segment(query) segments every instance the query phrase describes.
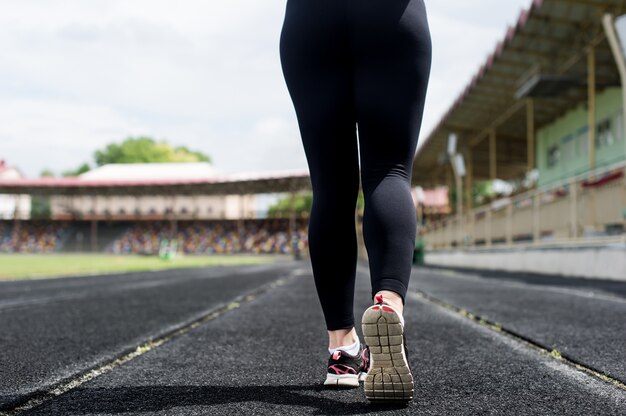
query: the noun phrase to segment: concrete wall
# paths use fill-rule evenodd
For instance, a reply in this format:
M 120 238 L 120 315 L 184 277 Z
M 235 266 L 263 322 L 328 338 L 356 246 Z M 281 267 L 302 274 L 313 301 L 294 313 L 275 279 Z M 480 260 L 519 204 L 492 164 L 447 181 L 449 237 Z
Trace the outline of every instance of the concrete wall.
M 610 279 L 626 281 L 626 244 L 617 244 L 613 246 L 564 248 L 494 249 L 455 251 L 439 251 L 426 253 L 425 261 L 427 265 L 471 268 L 491 270 L 500 270 L 516 272 L 526 272 L 601 279 Z

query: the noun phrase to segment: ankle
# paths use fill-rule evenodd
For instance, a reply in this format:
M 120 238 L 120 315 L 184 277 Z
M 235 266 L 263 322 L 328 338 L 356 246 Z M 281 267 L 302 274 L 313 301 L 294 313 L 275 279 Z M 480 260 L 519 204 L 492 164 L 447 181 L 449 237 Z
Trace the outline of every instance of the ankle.
M 377 292 L 375 296 L 382 295 L 384 302 L 391 306 L 394 309 L 401 315 L 403 314 L 404 305 L 403 301 L 401 297 L 398 293 L 391 291 L 385 290 Z
M 353 328 L 351 329 L 344 329 L 340 330 L 328 331 L 329 339 L 329 349 L 335 349 L 344 346 L 352 345 L 359 340 L 356 330 Z

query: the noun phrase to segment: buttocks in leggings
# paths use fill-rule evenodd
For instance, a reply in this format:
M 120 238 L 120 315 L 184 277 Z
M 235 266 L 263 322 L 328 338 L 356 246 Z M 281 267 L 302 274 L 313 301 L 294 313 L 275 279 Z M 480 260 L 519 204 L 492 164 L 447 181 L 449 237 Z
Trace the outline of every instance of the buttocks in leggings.
M 405 297 L 408 286 L 416 233 L 416 214 L 410 191 L 410 178 L 422 117 L 431 61 L 431 42 L 423 0 L 288 0 L 280 43 L 280 53 L 283 72 L 295 109 L 313 186 L 313 202 L 309 225 L 309 252 L 316 286 L 328 330 L 334 330 L 354 327 L 353 305 L 357 250 L 355 211 L 360 176 L 365 200 L 363 234 L 369 260 L 372 291 L 391 290 Z

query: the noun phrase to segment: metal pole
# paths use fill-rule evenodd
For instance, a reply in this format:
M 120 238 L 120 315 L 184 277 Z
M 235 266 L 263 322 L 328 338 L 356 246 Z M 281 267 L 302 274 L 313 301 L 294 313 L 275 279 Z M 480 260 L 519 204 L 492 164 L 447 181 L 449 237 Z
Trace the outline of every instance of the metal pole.
M 491 206 L 487 206 L 486 217 L 486 245 L 487 247 L 491 247 L 492 243 L 492 210 Z
M 620 45 L 620 42 L 617 35 L 614 24 L 614 16 L 610 14 L 606 14 L 603 18 L 603 25 L 606 36 L 614 57 L 620 75 L 622 87 L 622 104 L 623 108 L 622 117 L 622 134 L 625 134 L 626 130 L 626 58 Z M 626 137 L 620 138 L 624 140 L 625 152 L 626 154 Z
M 589 137 L 588 135 L 589 157 L 588 162 L 590 171 L 595 170 L 596 148 L 595 150 L 596 134 L 596 62 L 595 47 L 590 45 L 588 52 L 588 58 L 587 62 L 588 70 L 588 125 Z
M 536 245 L 540 240 L 540 204 L 541 206 L 540 196 L 539 192 L 535 192 L 533 199 L 533 241 Z
M 511 200 L 508 204 L 506 208 L 506 240 L 508 245 L 512 245 L 513 243 L 513 201 Z
M 489 133 L 489 155 L 490 162 L 489 164 L 490 178 L 493 182 L 497 177 L 497 162 L 496 133 L 496 129 L 491 129 Z
M 91 221 L 91 234 L 90 238 L 91 242 L 91 251 L 93 252 L 97 252 L 98 246 L 98 235 L 97 237 L 98 232 L 98 228 L 97 219 L 93 218 Z
M 588 57 L 587 61 L 588 71 L 588 108 L 589 156 L 589 170 L 591 173 L 590 179 L 592 180 L 596 177 L 594 172 L 596 165 L 596 137 L 597 133 L 596 128 L 596 60 L 595 47 L 591 45 L 588 51 Z M 595 207 L 596 199 L 596 193 L 593 187 L 589 190 L 590 202 L 590 220 L 592 229 L 595 231 L 596 225 L 596 211 Z
M 463 191 L 462 178 L 455 170 L 455 174 L 457 202 L 458 233 L 457 237 L 458 239 L 458 246 L 462 246 L 464 238 L 464 230 L 463 207 Z
M 530 97 L 527 101 L 527 171 L 530 172 L 534 170 L 535 164 L 535 125 L 534 102 Z
M 570 238 L 577 239 L 578 235 L 578 184 L 575 179 L 571 179 L 569 184 L 570 188 Z

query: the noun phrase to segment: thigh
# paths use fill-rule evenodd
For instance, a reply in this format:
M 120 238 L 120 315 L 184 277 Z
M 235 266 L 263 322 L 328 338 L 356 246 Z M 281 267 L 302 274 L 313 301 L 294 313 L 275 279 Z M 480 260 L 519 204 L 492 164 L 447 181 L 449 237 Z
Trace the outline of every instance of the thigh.
M 423 0 L 360 0 L 354 11 L 354 26 L 352 39 L 355 65 L 355 92 L 361 154 L 362 175 L 364 179 L 394 172 L 409 179 L 422 120 L 423 110 L 431 63 L 431 42 Z
M 347 27 L 343 18 L 342 0 L 289 0 L 281 35 L 280 48 L 281 61 L 284 75 L 295 109 L 314 187 L 319 182 L 327 183 L 334 178 L 334 183 L 340 182 L 347 168 L 358 173 L 358 156 L 356 136 L 356 120 L 353 93 L 353 75 L 348 49 Z

